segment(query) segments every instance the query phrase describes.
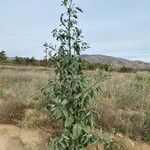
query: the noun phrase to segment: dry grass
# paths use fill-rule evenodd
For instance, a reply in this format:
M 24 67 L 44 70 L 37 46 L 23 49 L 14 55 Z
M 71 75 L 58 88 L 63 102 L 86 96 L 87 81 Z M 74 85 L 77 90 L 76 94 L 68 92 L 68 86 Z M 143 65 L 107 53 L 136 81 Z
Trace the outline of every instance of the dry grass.
M 97 98 L 90 106 L 90 108 L 96 110 L 97 114 L 96 119 L 96 124 L 104 130 L 109 131 L 114 130 L 117 132 L 122 132 L 122 133 L 127 135 L 133 139 L 143 140 L 149 142 L 150 142 L 150 74 L 145 72 L 146 73 L 128 74 L 115 74 L 108 80 L 103 82 L 101 86 L 102 86 L 102 89 Z
M 119 132 L 135 140 L 143 140 L 149 143 L 150 141 L 150 73 L 146 72 L 142 73 L 130 74 L 126 74 L 112 73 L 112 76 L 100 83 L 102 90 L 98 94 L 97 99 L 90 104 L 90 108 L 97 112 L 96 121 L 97 128 L 99 128 L 109 132 L 113 131 L 116 135 Z M 4 106 L 9 107 L 12 101 L 19 101 L 24 104 L 33 108 L 39 106 L 40 102 L 46 100 L 41 90 L 47 83 L 49 78 L 52 78 L 54 74 L 52 70 L 43 69 L 35 68 L 11 68 L 7 67 L 0 70 L 0 99 L 7 100 L 10 103 L 6 105 Z M 32 113 L 33 109 L 31 109 L 31 113 L 28 109 L 30 115 L 26 115 L 22 121 L 18 121 L 19 125 L 24 128 L 36 128 L 41 129 L 45 132 L 52 132 L 54 135 L 56 131 L 60 132 L 60 127 L 54 120 L 50 120 L 46 118 L 40 114 L 36 113 Z M 95 72 L 90 71 L 86 73 L 91 80 L 96 76 Z M 19 114 L 24 114 L 17 108 L 19 104 L 14 103 L 13 108 L 14 106 L 16 111 L 17 109 Z M 1 108 L 7 110 L 14 109 L 10 108 Z M 101 150 L 103 147 L 95 149 L 96 150 Z M 12 114 L 8 110 L 7 114 Z
M 19 121 L 20 121 L 24 118 L 24 114 L 26 106 L 22 103 L 18 101 L 0 101 L 0 123 L 3 124 L 15 124 Z
M 18 100 L 28 104 L 34 104 L 40 100 L 43 100 L 44 98 L 43 93 L 42 95 L 41 89 L 47 82 L 50 75 L 51 77 L 51 74 L 47 72 L 37 72 L 33 70 L 34 71 L 25 71 L 9 70 L 5 69 L 7 70 L 1 70 L 0 73 L 0 98 L 6 99 L 9 100 Z

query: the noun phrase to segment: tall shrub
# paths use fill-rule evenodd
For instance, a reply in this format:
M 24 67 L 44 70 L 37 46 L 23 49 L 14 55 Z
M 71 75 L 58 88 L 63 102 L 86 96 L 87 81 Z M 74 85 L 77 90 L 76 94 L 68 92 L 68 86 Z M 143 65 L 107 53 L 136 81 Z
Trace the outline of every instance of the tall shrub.
M 48 101 L 47 108 L 52 115 L 57 119 L 63 120 L 64 129 L 61 135 L 52 140 L 50 146 L 50 150 L 81 150 L 86 149 L 87 145 L 95 143 L 98 140 L 96 136 L 92 135 L 89 127 L 91 127 L 93 122 L 91 110 L 87 109 L 88 104 L 93 98 L 95 94 L 95 90 L 98 88 L 89 87 L 89 82 L 84 74 L 84 61 L 80 58 L 80 53 L 89 47 L 88 44 L 82 41 L 83 36 L 82 35 L 82 30 L 78 28 L 77 16 L 78 12 L 82 13 L 83 12 L 80 8 L 75 6 L 71 0 L 62 0 L 62 5 L 66 11 L 61 14 L 60 20 L 61 24 L 60 25 L 60 29 L 54 29 L 52 32 L 54 37 L 59 43 L 58 48 L 47 44 L 45 44 L 46 48 L 51 49 L 51 57 L 56 63 L 56 67 L 55 71 L 56 75 L 56 80 L 49 83 L 49 87 L 52 87 L 52 91 L 48 97 Z

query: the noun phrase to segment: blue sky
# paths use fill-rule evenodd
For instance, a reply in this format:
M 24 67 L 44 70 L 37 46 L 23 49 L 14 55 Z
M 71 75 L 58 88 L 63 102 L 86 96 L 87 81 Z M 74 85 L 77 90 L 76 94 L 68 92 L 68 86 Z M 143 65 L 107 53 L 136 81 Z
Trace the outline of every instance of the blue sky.
M 150 0 L 73 0 L 78 5 L 84 10 L 84 14 L 80 15 L 79 24 L 83 30 L 86 41 L 90 44 L 91 48 L 86 51 L 86 54 L 101 54 L 115 56 L 135 60 L 141 60 L 150 62 Z M 43 46 L 44 42 L 55 43 L 51 35 L 52 30 L 59 25 L 59 17 L 61 12 L 60 1 L 62 0 L 0 0 L 0 49 L 6 50 L 9 56 L 33 56 L 37 58 L 43 58 Z

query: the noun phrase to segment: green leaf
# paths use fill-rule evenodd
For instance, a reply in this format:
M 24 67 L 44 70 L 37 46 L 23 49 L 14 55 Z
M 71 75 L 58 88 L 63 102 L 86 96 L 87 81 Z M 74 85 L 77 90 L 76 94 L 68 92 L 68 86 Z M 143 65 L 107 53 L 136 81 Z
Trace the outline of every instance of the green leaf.
M 82 133 L 82 128 L 79 124 L 75 124 L 73 128 L 73 137 L 76 139 L 78 139 Z
M 76 8 L 77 10 L 83 13 L 83 10 L 81 8 L 77 7 Z
M 66 118 L 65 122 L 65 126 L 66 128 L 71 126 L 72 125 L 74 121 L 74 117 L 71 115 L 67 118 Z
M 67 6 L 68 0 L 63 0 L 63 4 L 66 6 Z
M 67 118 L 69 117 L 69 112 L 65 109 L 62 110 L 62 111 L 66 119 Z
M 74 14 L 73 16 L 76 20 L 78 18 L 77 15 Z

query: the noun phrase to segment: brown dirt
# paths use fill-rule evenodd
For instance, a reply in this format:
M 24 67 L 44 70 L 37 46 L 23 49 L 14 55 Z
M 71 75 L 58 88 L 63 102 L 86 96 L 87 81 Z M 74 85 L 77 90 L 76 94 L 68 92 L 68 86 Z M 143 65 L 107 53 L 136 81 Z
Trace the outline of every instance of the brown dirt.
M 43 136 L 39 130 L 37 130 L 23 129 L 13 125 L 0 125 L 0 150 L 33 150 L 47 150 L 47 142 L 45 141 Z
M 128 150 L 150 150 L 150 145 L 149 145 L 142 143 L 135 142 L 129 139 L 126 138 L 125 137 L 124 142 L 127 146 Z
M 0 137 L 0 150 L 27 150 L 25 147 L 24 143 L 18 139 L 18 140 L 14 138 L 11 138 L 7 137 L 9 138 L 4 137 L 6 138 Z
M 132 141 L 132 140 L 125 138 L 124 137 L 123 141 L 127 148 L 127 150 L 150 150 L 150 145 L 145 144 Z M 98 145 L 94 146 L 91 146 L 86 149 L 88 150 L 104 150 L 104 148 L 102 146 Z M 113 149 L 111 150 L 115 150 L 117 149 Z

